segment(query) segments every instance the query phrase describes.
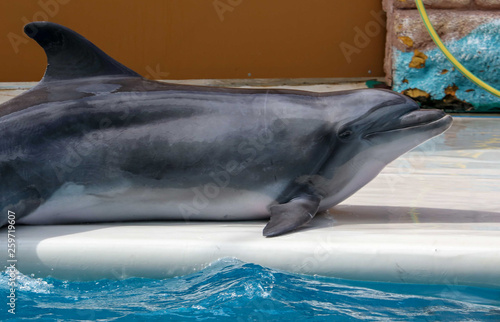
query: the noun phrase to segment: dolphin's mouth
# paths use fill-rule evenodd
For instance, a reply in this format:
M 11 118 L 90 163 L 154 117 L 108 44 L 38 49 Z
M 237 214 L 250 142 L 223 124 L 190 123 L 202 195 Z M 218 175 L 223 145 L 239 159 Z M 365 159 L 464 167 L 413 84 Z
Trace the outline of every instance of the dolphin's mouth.
M 392 122 L 384 129 L 368 133 L 364 135 L 364 139 L 369 139 L 379 135 L 399 132 L 403 131 L 418 130 L 424 131 L 428 129 L 441 129 L 443 133 L 451 124 L 453 118 L 440 110 L 423 110 L 419 109 L 408 112 Z

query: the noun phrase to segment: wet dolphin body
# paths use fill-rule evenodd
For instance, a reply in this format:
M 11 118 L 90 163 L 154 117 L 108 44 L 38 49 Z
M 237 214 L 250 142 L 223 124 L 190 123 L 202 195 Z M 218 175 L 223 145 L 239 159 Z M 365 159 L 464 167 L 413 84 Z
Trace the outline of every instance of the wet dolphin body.
M 111 58 L 79 34 L 55 23 L 37 22 L 24 27 L 46 52 L 48 64 L 44 77 L 36 87 L 0 106 L 0 192 L 1 226 L 6 224 L 8 211 L 14 211 L 20 224 L 53 224 L 145 220 L 241 220 L 271 218 L 264 230 L 264 236 L 276 236 L 298 228 L 311 220 L 317 212 L 325 210 L 343 201 L 371 180 L 391 161 L 425 141 L 443 132 L 450 126 L 452 119 L 440 111 L 419 109 L 418 105 L 404 96 L 390 91 L 372 89 L 326 93 L 314 93 L 302 91 L 256 89 L 237 89 L 174 85 L 147 80 Z

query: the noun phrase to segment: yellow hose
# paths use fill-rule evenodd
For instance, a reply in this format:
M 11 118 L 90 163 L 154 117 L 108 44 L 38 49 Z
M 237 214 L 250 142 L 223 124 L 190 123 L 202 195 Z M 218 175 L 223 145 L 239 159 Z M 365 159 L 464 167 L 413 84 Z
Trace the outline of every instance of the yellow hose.
M 431 37 L 435 43 L 448 59 L 462 74 L 468 78 L 477 85 L 481 87 L 487 91 L 499 97 L 500 97 L 500 91 L 483 81 L 477 77 L 468 70 L 452 55 L 443 43 L 437 34 L 431 23 L 427 14 L 424 6 L 422 0 L 416 0 L 416 3 L 421 16 L 426 27 Z

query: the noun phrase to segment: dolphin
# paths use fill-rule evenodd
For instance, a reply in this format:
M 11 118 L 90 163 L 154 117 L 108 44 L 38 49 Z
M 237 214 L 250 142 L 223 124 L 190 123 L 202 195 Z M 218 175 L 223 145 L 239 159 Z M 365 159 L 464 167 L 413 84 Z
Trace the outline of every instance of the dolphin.
M 263 89 L 241 89 L 169 84 L 148 80 L 113 59 L 82 36 L 63 26 L 48 22 L 34 22 L 25 26 L 25 32 L 41 46 L 46 53 L 48 64 L 42 80 L 30 90 L 0 105 L 0 226 L 7 224 L 8 212 L 16 213 L 16 222 L 22 224 L 72 224 L 96 222 L 174 220 L 249 220 L 270 218 L 262 234 L 271 237 L 290 232 L 308 223 L 316 214 L 340 203 L 373 179 L 386 165 L 401 155 L 449 128 L 453 118 L 438 110 L 421 110 L 417 104 L 406 96 L 388 90 L 366 89 L 323 93 L 289 90 Z

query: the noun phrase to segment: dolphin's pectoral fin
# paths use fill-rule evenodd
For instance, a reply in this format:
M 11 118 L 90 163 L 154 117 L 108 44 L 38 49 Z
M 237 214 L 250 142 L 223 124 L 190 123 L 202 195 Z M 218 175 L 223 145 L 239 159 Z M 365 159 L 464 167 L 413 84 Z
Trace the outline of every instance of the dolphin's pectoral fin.
M 269 222 L 264 229 L 263 235 L 267 237 L 274 237 L 289 232 L 298 228 L 312 220 L 318 210 L 321 199 L 320 197 L 313 195 L 301 195 L 284 204 L 275 205 L 270 207 L 271 217 Z
M 26 25 L 24 29 L 25 33 L 39 44 L 44 50 L 47 56 L 48 64 L 42 82 L 46 82 L 97 76 L 118 75 L 132 77 L 141 77 L 140 75 L 113 59 L 82 36 L 75 32 L 63 26 L 49 22 L 33 22 Z

